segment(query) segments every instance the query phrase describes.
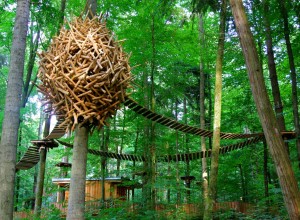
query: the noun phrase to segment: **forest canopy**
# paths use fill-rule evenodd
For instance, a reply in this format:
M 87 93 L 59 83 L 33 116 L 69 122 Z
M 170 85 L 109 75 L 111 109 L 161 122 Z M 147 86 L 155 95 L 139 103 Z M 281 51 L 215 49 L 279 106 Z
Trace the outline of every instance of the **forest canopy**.
M 141 0 L 103 1 L 98 0 L 95 8 L 90 8 L 89 12 L 95 11 L 97 16 L 101 15 L 107 27 L 126 54 L 130 54 L 129 62 L 132 76 L 132 86 L 129 97 L 140 106 L 160 116 L 166 117 L 177 123 L 214 132 L 214 105 L 216 86 L 216 64 L 220 35 L 224 35 L 224 46 L 222 66 L 222 102 L 220 131 L 224 133 L 255 134 L 264 132 L 247 74 L 248 72 L 235 21 L 228 1 L 225 13 L 225 33 L 220 33 L 219 27 L 222 1 L 208 0 L 204 1 L 192 0 L 159 0 L 145 1 Z M 137 219 L 147 216 L 157 217 L 187 215 L 183 208 L 175 210 L 173 205 L 196 204 L 198 216 L 203 214 L 205 199 L 204 182 L 209 180 L 211 169 L 210 165 L 211 157 L 206 158 L 207 168 L 207 177 L 203 178 L 203 159 L 187 160 L 180 161 L 175 155 L 202 152 L 203 148 L 210 152 L 213 148 L 212 135 L 202 140 L 200 136 L 180 131 L 150 120 L 133 110 L 128 103 L 121 104 L 118 111 L 101 126 L 89 134 L 87 145 L 90 151 L 87 155 L 86 172 L 86 180 L 103 180 L 107 178 L 124 178 L 128 192 L 126 200 L 127 208 L 134 203 L 142 207 L 140 212 L 126 213 L 130 219 L 133 215 Z M 274 0 L 244 0 L 243 3 L 254 40 L 267 92 L 281 132 L 292 132 L 292 137 L 284 140 L 292 168 L 298 185 L 300 180 L 300 150 L 297 136 L 299 132 L 298 105 L 300 61 L 299 49 L 300 2 L 293 0 L 286 1 Z M 24 67 L 18 134 L 16 164 L 33 144 L 31 140 L 41 140 L 47 136 L 43 135 L 46 120 L 51 114 L 50 133 L 58 120 L 52 112 L 45 112 L 44 96 L 36 86 L 41 84 L 38 74 L 40 58 L 37 54 L 47 51 L 62 27 L 69 29 L 68 23 L 76 17 L 85 16 L 88 1 L 64 0 L 30 1 L 28 28 L 25 41 Z M 240 202 L 252 207 L 246 212 L 215 211 L 215 217 L 221 219 L 229 219 L 233 216 L 241 216 L 247 219 L 289 218 L 290 214 L 285 205 L 276 166 L 265 142 L 260 141 L 220 155 L 218 163 L 217 194 L 214 199 L 217 203 Z M 53 182 L 54 178 L 71 178 L 70 168 L 62 168 L 55 166 L 61 162 L 72 163 L 75 131 L 59 139 L 58 146 L 47 151 L 42 201 L 42 214 L 48 219 L 63 215 L 61 211 L 54 205 L 57 201 L 60 188 Z M 13 41 L 17 3 L 11 0 L 4 0 L 0 4 L 0 136 L 5 127 L 3 127 L 6 107 L 5 98 L 8 90 Z M 39 164 L 33 168 L 17 171 L 14 183 L 14 212 L 31 211 L 35 204 L 35 194 Z M 108 152 L 118 154 L 134 155 L 144 161 L 123 160 L 119 158 L 111 158 L 92 152 Z M 221 147 L 237 144 L 245 140 L 220 138 Z M 104 212 L 103 216 L 114 215 L 121 218 L 123 212 L 115 208 Z M 159 161 L 159 158 L 168 155 L 173 156 L 173 161 Z M 91 218 L 93 213 L 86 208 L 87 218 Z M 164 207 L 165 213 L 158 212 L 159 207 Z M 186 177 L 191 177 L 191 181 L 187 182 Z

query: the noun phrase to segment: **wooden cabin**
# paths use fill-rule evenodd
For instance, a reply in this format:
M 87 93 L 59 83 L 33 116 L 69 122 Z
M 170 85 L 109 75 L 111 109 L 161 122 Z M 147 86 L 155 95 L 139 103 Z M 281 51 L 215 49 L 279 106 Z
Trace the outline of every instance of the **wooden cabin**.
M 116 199 L 125 200 L 126 200 L 128 195 L 129 195 L 128 191 L 131 190 L 127 187 L 122 185 L 122 181 L 123 183 L 124 179 L 120 177 L 109 177 L 104 179 L 104 191 L 105 189 L 104 200 Z M 102 179 L 89 179 L 91 180 L 86 180 L 85 197 L 85 201 L 92 201 L 99 200 L 103 199 L 102 192 L 102 183 L 103 183 Z M 57 199 L 56 203 L 60 203 L 68 201 L 69 195 L 70 178 L 55 178 L 51 181 L 58 186 Z

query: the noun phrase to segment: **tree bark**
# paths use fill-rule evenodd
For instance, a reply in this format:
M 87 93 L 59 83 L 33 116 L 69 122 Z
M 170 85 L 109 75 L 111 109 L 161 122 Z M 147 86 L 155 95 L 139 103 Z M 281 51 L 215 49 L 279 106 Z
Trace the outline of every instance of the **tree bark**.
M 35 62 L 35 60 L 39 43 L 40 35 L 40 29 L 37 30 L 37 33 L 33 33 L 33 28 L 30 29 L 32 29 L 31 33 L 30 46 L 30 50 L 29 59 L 27 65 L 26 79 L 25 79 L 23 92 L 22 99 L 22 107 L 25 107 L 29 97 L 32 90 L 30 87 L 30 82 L 32 75 Z M 32 84 L 31 86 L 33 87 L 34 85 Z M 35 35 L 35 39 L 33 39 L 34 37 Z
M 247 191 L 246 182 L 243 170 L 242 164 L 238 164 L 238 166 L 240 173 L 240 178 L 242 190 L 242 201 L 245 202 L 247 201 Z
M 137 123 L 136 132 L 136 137 L 134 143 L 134 152 L 135 156 L 137 152 L 137 148 L 139 137 L 139 131 L 140 133 L 139 128 Z M 135 187 L 133 187 L 132 190 L 132 199 L 134 202 L 135 196 Z M 136 170 L 136 163 L 137 162 L 133 161 L 133 169 Z M 133 180 L 135 180 L 135 174 L 133 174 L 132 177 Z
M 106 200 L 105 195 L 105 180 L 106 174 L 107 162 L 107 158 L 105 157 L 101 157 L 101 172 L 102 182 L 101 189 L 102 197 L 102 201 L 104 201 Z M 108 150 L 109 141 L 110 135 L 110 127 L 104 127 L 106 128 L 106 132 L 104 132 L 104 128 L 103 127 L 102 139 L 103 137 L 103 142 L 101 150 L 107 152 Z
M 15 186 L 15 198 L 14 211 L 17 212 L 18 210 L 19 197 L 20 193 L 19 194 L 20 188 L 20 184 L 21 180 L 20 173 L 21 172 L 16 173 Z M 23 137 L 22 132 L 23 134 L 22 129 L 21 125 L 19 129 L 19 133 L 18 148 L 22 147 L 21 146 L 22 140 Z M 19 161 L 21 157 L 21 152 L 19 151 L 17 151 L 17 161 Z
M 41 214 L 42 201 L 44 185 L 44 181 L 46 164 L 46 160 L 47 150 L 45 146 L 41 146 L 39 150 L 40 152 L 39 173 L 38 171 L 38 173 L 37 184 L 36 189 L 34 213 L 37 218 L 39 218 Z
M 144 156 L 146 159 L 144 163 L 143 162 L 143 167 L 145 175 L 143 175 L 142 182 L 143 186 L 142 193 L 142 204 L 143 208 L 147 207 L 147 202 L 151 199 L 149 183 L 149 166 L 150 160 L 149 162 L 150 146 L 149 142 L 150 136 L 150 128 L 149 123 L 150 122 L 146 121 L 145 122 L 143 130 L 144 136 L 145 137 L 143 143 L 144 146 L 143 151 Z M 149 108 L 149 100 L 148 91 L 149 87 L 148 78 L 148 74 L 145 72 L 143 75 L 143 84 L 144 91 L 143 89 L 144 99 L 145 107 Z
M 276 169 L 279 179 L 285 203 L 290 219 L 300 219 L 300 195 L 299 190 L 291 164 L 277 123 L 275 115 L 272 109 L 271 103 L 269 99 L 264 81 L 262 70 L 259 64 L 258 54 L 256 48 L 253 36 L 252 36 L 244 8 L 241 0 L 230 0 L 232 10 L 241 45 L 245 59 L 252 92 L 267 143 L 269 147 L 271 155 L 274 161 Z
M 155 209 L 156 197 L 156 189 L 155 185 L 156 179 L 156 155 L 155 134 L 155 128 L 156 122 L 151 121 L 150 130 L 150 151 L 149 158 L 150 164 L 149 171 L 150 187 L 151 199 L 148 204 L 150 209 L 154 210 Z M 156 106 L 155 97 L 155 87 L 154 76 L 156 65 L 156 51 L 155 30 L 155 16 L 152 12 L 151 28 L 151 32 L 152 56 L 150 66 L 151 64 L 151 71 L 150 78 L 151 82 L 150 91 L 150 109 L 155 112 L 155 104 Z
M 204 64 L 204 60 L 205 40 L 204 36 L 203 17 L 203 13 L 199 14 L 199 29 L 200 47 L 202 48 L 200 52 L 200 128 L 205 130 L 205 81 Z M 208 193 L 208 176 L 207 165 L 207 161 L 205 157 L 204 156 L 201 160 L 202 164 L 202 184 L 203 200 L 204 204 L 207 199 Z M 201 136 L 201 151 L 205 152 L 206 150 L 206 144 L 205 137 Z M 205 203 L 204 206 L 205 208 Z
M 97 9 L 97 0 L 87 0 L 86 2 L 85 15 L 86 13 L 91 20 L 95 15 L 96 17 Z
M 85 202 L 85 193 L 86 171 L 87 154 L 88 146 L 88 128 L 84 127 L 80 127 L 77 125 L 75 129 L 74 145 L 73 150 L 72 166 L 71 173 L 71 178 L 69 194 L 68 209 L 67 216 L 67 220 L 84 220 Z
M 263 144 L 264 150 L 263 162 L 264 160 L 263 164 L 265 165 L 263 165 L 264 175 L 264 193 L 266 201 L 266 208 L 267 206 L 266 210 L 268 211 L 270 203 L 269 198 L 269 185 L 268 187 L 269 182 L 268 167 L 268 151 L 266 142 L 264 140 Z
M 284 35 L 286 43 L 287 52 L 288 56 L 290 69 L 290 73 L 292 84 L 292 95 L 293 115 L 294 124 L 296 135 L 296 142 L 298 157 L 298 167 L 300 170 L 300 139 L 299 114 L 298 104 L 297 85 L 297 78 L 295 65 L 294 61 L 294 57 L 293 53 L 289 34 L 290 34 L 288 19 L 288 14 L 285 5 L 286 0 L 278 0 L 279 6 L 283 20 L 284 31 Z
M 221 107 L 222 85 L 222 66 L 224 50 L 225 38 L 225 32 L 226 10 L 226 0 L 222 0 L 220 16 L 219 34 L 218 49 L 216 63 L 216 72 L 215 91 L 214 114 L 213 142 L 212 150 L 211 163 L 211 169 L 208 190 L 208 195 L 206 203 L 205 201 L 204 219 L 213 219 L 213 204 L 216 202 L 217 190 L 218 162 L 219 157 L 221 124 Z
M 58 33 L 56 34 L 59 34 L 59 32 L 64 22 L 64 20 L 65 14 L 64 14 L 66 6 L 66 0 L 61 0 L 60 13 L 58 25 Z
M 184 119 L 184 123 L 187 124 L 188 124 L 187 117 L 187 100 L 185 95 L 184 100 L 183 107 Z M 186 184 L 186 199 L 185 199 L 187 204 L 191 203 L 190 202 L 191 197 L 190 184 Z M 185 133 L 184 136 L 184 144 L 186 151 L 187 154 L 189 154 L 189 138 L 187 133 Z M 190 176 L 190 161 L 188 160 L 186 160 L 186 171 L 185 176 Z M 188 180 L 187 182 L 189 182 Z
M 38 175 L 37 180 L 36 190 L 35 194 L 34 213 L 37 218 L 39 218 L 41 213 L 42 201 L 43 194 L 44 188 L 44 181 L 46 165 L 46 161 L 47 149 L 46 150 L 45 146 L 41 146 L 40 151 L 40 158 Z M 43 136 L 44 138 L 48 136 L 50 132 L 50 126 L 51 116 L 50 116 L 46 114 L 45 117 L 45 123 L 44 127 Z
M 2 131 L 0 149 L 0 193 L 0 220 L 9 220 L 13 219 L 14 193 L 15 170 L 18 136 L 18 132 L 20 120 L 20 116 L 21 98 L 23 82 L 24 65 L 26 42 L 26 38 L 28 26 L 29 10 L 29 0 L 17 0 L 17 7 L 11 52 L 10 68 L 9 72 L 5 106 L 4 117 L 2 125 Z
M 177 192 L 176 201 L 177 206 L 180 205 L 181 201 L 181 193 L 180 186 L 179 165 L 179 161 L 177 156 L 176 158 L 176 188 Z M 177 130 L 175 131 L 176 137 L 176 154 L 179 154 L 179 134 Z M 179 103 L 178 99 L 176 99 L 175 106 L 175 116 L 176 122 L 178 119 L 178 107 Z
M 273 44 L 271 30 L 269 19 L 268 17 L 270 12 L 269 11 L 269 0 L 263 0 L 263 5 L 264 11 L 263 15 L 264 17 L 264 21 L 266 38 L 267 56 L 268 58 L 269 76 L 271 83 L 272 92 L 274 104 L 274 107 L 277 121 L 280 131 L 286 131 L 285 122 L 283 111 L 283 106 L 280 93 L 277 74 L 275 61 L 273 48 Z M 289 153 L 289 151 L 288 144 L 286 142 L 286 148 Z

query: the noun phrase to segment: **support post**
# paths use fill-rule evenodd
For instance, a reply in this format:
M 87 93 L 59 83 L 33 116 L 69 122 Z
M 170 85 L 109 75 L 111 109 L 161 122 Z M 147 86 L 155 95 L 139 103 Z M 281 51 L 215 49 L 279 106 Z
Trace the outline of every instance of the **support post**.
M 46 162 L 46 158 L 47 150 L 45 145 L 41 145 L 39 151 L 40 149 L 40 165 L 38 175 L 38 180 L 36 188 L 35 199 L 34 214 L 37 218 L 40 217 L 41 211 L 42 199 L 44 187 L 44 181 Z M 45 120 L 45 124 L 44 128 L 43 135 L 44 138 L 48 136 L 50 132 L 50 123 L 51 117 L 48 115 L 46 115 Z
M 36 217 L 40 217 L 41 211 L 42 200 L 44 184 L 44 180 L 46 163 L 46 157 L 47 151 L 45 146 L 41 146 L 40 149 L 40 163 L 38 175 L 38 179 L 36 191 L 35 201 L 34 214 Z

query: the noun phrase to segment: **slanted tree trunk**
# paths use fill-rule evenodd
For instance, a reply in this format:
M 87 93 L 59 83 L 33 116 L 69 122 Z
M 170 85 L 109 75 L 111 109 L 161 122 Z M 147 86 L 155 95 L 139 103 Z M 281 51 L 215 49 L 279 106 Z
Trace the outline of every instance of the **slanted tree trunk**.
M 206 129 L 205 124 L 205 80 L 204 65 L 204 61 L 203 56 L 204 58 L 205 42 L 204 34 L 203 19 L 203 15 L 201 12 L 199 15 L 199 34 L 201 51 L 200 52 L 200 128 L 202 129 Z M 207 161 L 205 157 L 204 156 L 201 160 L 202 164 L 202 184 L 203 200 L 204 204 L 207 199 L 208 193 L 208 176 L 207 165 Z M 205 152 L 206 150 L 206 144 L 205 137 L 201 136 L 201 151 Z
M 300 170 L 300 139 L 299 114 L 298 104 L 297 85 L 297 78 L 295 65 L 294 61 L 294 57 L 291 44 L 290 37 L 290 33 L 288 19 L 288 15 L 285 4 L 286 0 L 278 0 L 280 10 L 283 20 L 284 31 L 284 35 L 286 43 L 287 52 L 288 56 L 290 69 L 290 73 L 292 84 L 292 95 L 293 115 L 294 124 L 296 135 L 296 143 L 298 155 L 298 166 Z
M 224 50 L 225 34 L 226 9 L 226 0 L 222 0 L 220 16 L 219 36 L 217 57 L 216 62 L 216 72 L 215 91 L 214 114 L 213 142 L 212 150 L 211 163 L 211 169 L 208 190 L 208 195 L 207 200 L 205 203 L 204 219 L 213 219 L 213 204 L 216 202 L 217 190 L 218 162 L 219 156 L 220 143 L 221 121 L 221 106 L 222 84 L 222 66 Z
M 85 202 L 85 193 L 86 171 L 87 154 L 88 148 L 88 128 L 77 125 L 75 128 L 75 132 L 73 152 L 70 187 L 69 194 L 68 209 L 67 216 L 67 220 L 84 220 Z
M 272 158 L 274 161 L 283 194 L 284 200 L 290 219 L 300 219 L 300 195 L 299 190 L 291 164 L 277 123 L 276 118 L 271 105 L 264 82 L 263 72 L 259 63 L 258 55 L 255 44 L 246 15 L 243 5 L 242 0 L 230 0 L 230 2 L 234 18 L 241 45 L 245 59 L 252 92 L 267 143 L 269 147 Z
M 15 22 L 11 52 L 10 67 L 8 79 L 6 98 L 4 114 L 4 119 L 2 125 L 2 131 L 0 149 L 0 193 L 0 220 L 9 220 L 13 219 L 14 195 L 14 191 L 15 171 L 19 124 L 20 122 L 20 116 L 21 98 L 23 82 L 24 62 L 25 58 L 26 38 L 28 26 L 29 10 L 29 0 L 18 0 L 17 5 Z

